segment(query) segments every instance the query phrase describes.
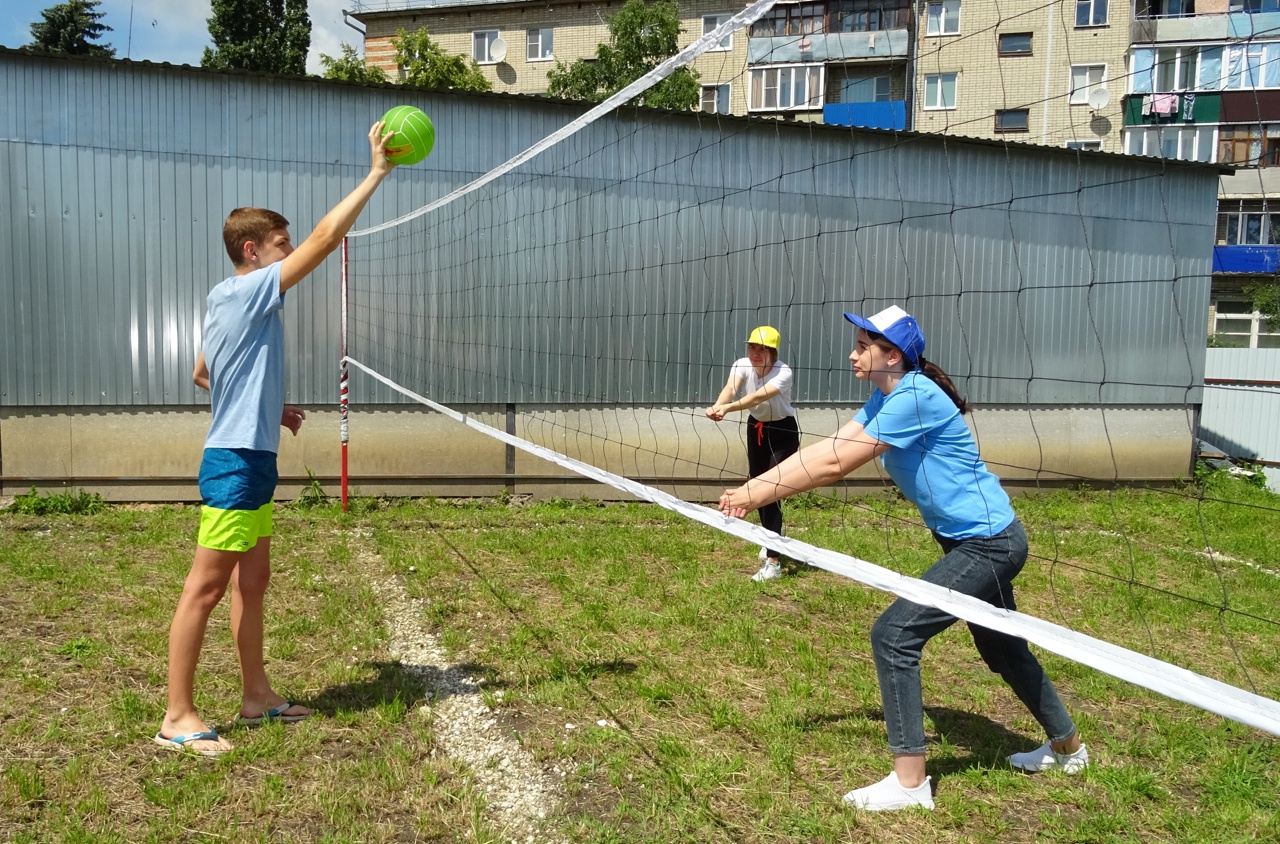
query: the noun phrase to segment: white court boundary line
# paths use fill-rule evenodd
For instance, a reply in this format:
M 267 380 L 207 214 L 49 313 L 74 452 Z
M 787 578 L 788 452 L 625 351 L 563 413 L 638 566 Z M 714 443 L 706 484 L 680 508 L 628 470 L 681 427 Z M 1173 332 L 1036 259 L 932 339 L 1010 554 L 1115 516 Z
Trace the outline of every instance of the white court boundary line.
M 1022 638 L 1040 647 L 1123 680 L 1280 737 L 1280 702 L 1267 698 L 1024 613 L 998 608 L 970 596 L 901 574 L 866 561 L 777 534 L 705 506 L 689 503 L 669 494 L 508 434 L 413 392 L 347 356 L 343 362 L 350 363 L 392 389 L 475 430 L 524 451 L 753 544 L 782 550 L 790 557 L 922 605 L 936 608 L 979 626 Z
M 726 36 L 740 28 L 751 24 L 776 4 L 779 0 L 758 0 L 659 65 L 585 113 L 502 164 L 467 184 L 432 202 L 398 218 L 365 229 L 349 232 L 347 237 L 354 238 L 379 232 L 424 215 L 497 179 L 588 125 L 664 79 L 672 72 L 708 50 Z

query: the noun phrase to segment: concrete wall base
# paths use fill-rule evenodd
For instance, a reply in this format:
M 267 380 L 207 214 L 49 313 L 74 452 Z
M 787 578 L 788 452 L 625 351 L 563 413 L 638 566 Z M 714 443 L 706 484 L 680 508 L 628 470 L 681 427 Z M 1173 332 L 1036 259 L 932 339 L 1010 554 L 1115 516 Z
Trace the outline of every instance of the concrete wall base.
M 0 408 L 0 495 L 77 490 L 96 492 L 111 501 L 199 501 L 196 478 L 210 413 L 203 408 Z M 976 409 L 969 419 L 989 467 L 1011 488 L 1048 488 L 1078 484 L 1163 483 L 1190 476 L 1195 407 L 993 407 Z M 478 497 L 508 494 L 545 498 L 620 500 L 630 497 L 428 410 L 404 406 L 364 406 L 351 410 L 349 457 L 352 495 Z M 616 473 L 654 485 L 688 500 L 714 500 L 726 486 L 737 485 L 747 472 L 742 419 L 711 423 L 697 407 L 512 407 L 487 405 L 458 408 L 475 420 Z M 315 477 L 328 495 L 337 495 L 341 453 L 336 409 L 312 407 L 299 437 L 283 432 L 279 457 L 279 500 L 298 498 Z M 851 407 L 806 406 L 798 414 L 804 444 L 820 441 L 854 416 Z M 864 466 L 846 479 L 849 486 L 882 487 L 889 481 L 879 466 Z

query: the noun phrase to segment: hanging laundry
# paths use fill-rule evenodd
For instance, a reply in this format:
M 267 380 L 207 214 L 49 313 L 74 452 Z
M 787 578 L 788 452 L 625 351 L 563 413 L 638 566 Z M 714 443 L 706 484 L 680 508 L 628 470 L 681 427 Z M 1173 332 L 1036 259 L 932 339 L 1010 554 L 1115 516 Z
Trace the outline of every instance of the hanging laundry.
M 1178 113 L 1180 102 L 1180 97 L 1176 94 L 1163 93 L 1153 95 L 1152 110 L 1156 115 L 1172 115 Z
M 1142 99 L 1142 116 L 1150 116 L 1152 113 L 1152 102 L 1153 98 L 1151 94 L 1145 94 Z
M 1194 106 L 1196 97 L 1195 93 L 1185 93 L 1182 98 L 1182 116 L 1183 120 L 1189 122 L 1193 121 Z

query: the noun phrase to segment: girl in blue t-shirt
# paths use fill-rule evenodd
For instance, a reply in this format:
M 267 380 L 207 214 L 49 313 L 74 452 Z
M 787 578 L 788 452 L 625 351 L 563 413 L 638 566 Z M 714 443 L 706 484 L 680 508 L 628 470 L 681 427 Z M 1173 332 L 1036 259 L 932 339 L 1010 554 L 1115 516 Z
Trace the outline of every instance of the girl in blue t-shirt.
M 962 415 L 969 407 L 944 371 L 924 358 L 925 339 L 915 319 L 895 305 L 868 318 L 845 313 L 844 317 L 858 328 L 856 346 L 850 357 L 856 378 L 871 382 L 876 390 L 855 418 L 827 440 L 807 447 L 772 470 L 721 496 L 720 510 L 736 517 L 796 493 L 833 483 L 877 456 L 906 498 L 917 506 L 944 554 L 921 578 L 1009 610 L 1016 609 L 1011 581 L 1024 566 L 1028 552 L 1027 538 L 998 479 L 986 469 Z M 926 642 L 959 620 L 946 612 L 898 598 L 876 621 L 871 636 L 894 770 L 883 781 L 847 793 L 845 802 L 866 810 L 891 810 L 915 806 L 932 809 L 933 801 L 925 764 L 925 739 L 919 660 Z M 1023 639 L 969 624 L 976 646 L 985 663 L 1005 680 L 1046 731 L 1049 741 L 1035 750 L 1008 757 L 1012 766 L 1028 773 L 1056 769 L 1075 774 L 1088 766 L 1088 753 L 1054 687 Z

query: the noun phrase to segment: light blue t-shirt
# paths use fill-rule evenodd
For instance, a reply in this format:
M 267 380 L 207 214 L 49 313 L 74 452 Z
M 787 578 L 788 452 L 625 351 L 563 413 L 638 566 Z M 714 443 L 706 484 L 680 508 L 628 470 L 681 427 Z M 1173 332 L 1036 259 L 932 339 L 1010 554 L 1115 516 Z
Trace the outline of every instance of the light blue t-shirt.
M 285 299 L 280 290 L 281 264 L 277 262 L 265 268 L 229 278 L 214 287 L 207 298 L 203 345 L 210 380 L 213 420 L 204 448 L 239 448 L 278 452 L 281 421 L 284 405 L 284 351 L 281 312 Z
M 1015 516 L 998 478 L 985 468 L 972 435 L 953 401 L 927 375 L 914 371 L 908 372 L 887 397 L 877 388 L 855 418 L 870 436 L 892 447 L 882 455 L 882 464 L 906 498 L 918 507 L 928 528 L 952 540 L 996 535 L 1011 524 Z

